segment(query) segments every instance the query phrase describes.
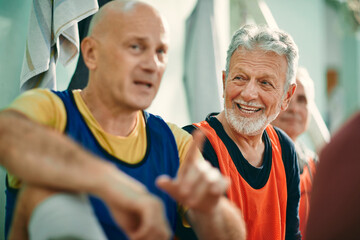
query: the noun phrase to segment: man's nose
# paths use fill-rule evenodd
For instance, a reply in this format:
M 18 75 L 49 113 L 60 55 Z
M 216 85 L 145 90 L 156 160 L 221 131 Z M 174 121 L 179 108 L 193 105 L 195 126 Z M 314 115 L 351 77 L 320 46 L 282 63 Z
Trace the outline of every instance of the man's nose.
M 145 55 L 141 65 L 143 69 L 147 71 L 152 72 L 156 71 L 158 68 L 160 63 L 158 57 L 156 53 L 150 53 L 150 52 Z
M 258 87 L 255 80 L 254 79 L 250 79 L 246 84 L 243 89 L 241 93 L 241 96 L 243 100 L 248 102 L 257 98 L 258 96 Z

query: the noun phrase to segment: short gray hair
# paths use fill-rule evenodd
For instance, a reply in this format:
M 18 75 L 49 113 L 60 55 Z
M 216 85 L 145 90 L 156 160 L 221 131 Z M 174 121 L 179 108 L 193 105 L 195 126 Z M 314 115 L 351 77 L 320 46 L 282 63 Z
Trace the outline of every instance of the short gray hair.
M 269 27 L 265 26 L 261 26 L 253 24 L 245 25 L 236 31 L 233 36 L 227 52 L 226 67 L 225 71 L 226 75 L 226 79 L 228 77 L 230 61 L 233 54 L 238 48 L 242 47 L 247 50 L 252 50 L 256 48 L 259 48 L 265 51 L 271 51 L 276 53 L 279 55 L 285 55 L 288 65 L 284 90 L 286 92 L 291 84 L 295 83 L 296 77 L 295 79 L 298 64 L 298 60 L 299 56 L 298 52 L 298 48 L 291 36 L 287 33 L 281 30 L 277 29 L 273 29 Z

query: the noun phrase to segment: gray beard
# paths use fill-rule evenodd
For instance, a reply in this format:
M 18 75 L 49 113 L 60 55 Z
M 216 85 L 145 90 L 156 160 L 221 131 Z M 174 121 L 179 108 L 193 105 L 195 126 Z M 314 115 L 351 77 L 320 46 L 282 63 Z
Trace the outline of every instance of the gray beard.
M 235 107 L 228 109 L 225 106 L 225 116 L 231 128 L 232 128 L 237 132 L 244 135 L 249 136 L 254 136 L 262 133 L 269 123 L 271 123 L 278 115 L 280 111 L 280 108 L 276 113 L 272 115 L 267 118 L 264 114 L 256 118 L 248 118 L 240 116 L 236 114 Z

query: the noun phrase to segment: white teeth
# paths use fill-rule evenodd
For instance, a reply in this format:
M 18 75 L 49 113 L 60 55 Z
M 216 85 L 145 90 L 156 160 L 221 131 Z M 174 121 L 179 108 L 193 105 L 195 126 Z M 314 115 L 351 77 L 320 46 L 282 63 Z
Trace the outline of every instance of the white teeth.
M 241 108 L 242 111 L 247 113 L 251 113 L 256 112 L 256 110 L 252 110 Z
M 257 109 L 250 108 L 240 107 L 244 110 L 249 111 L 256 111 Z
M 237 104 L 238 108 L 242 111 L 246 113 L 252 113 L 256 112 L 260 110 L 260 108 L 254 108 L 241 106 L 240 104 Z

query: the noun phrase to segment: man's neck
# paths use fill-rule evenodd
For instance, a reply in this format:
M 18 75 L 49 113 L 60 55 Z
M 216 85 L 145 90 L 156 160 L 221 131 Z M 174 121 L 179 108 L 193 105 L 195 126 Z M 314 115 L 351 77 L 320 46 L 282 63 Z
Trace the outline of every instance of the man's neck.
M 89 91 L 86 87 L 81 93 L 81 97 L 95 119 L 97 121 L 104 131 L 112 135 L 126 137 L 132 132 L 135 127 L 137 122 L 137 118 L 139 110 L 122 109 L 119 107 L 114 108 L 114 107 L 109 106 L 106 102 L 102 101 L 101 97 L 96 95 L 96 92 Z
M 218 115 L 216 117 L 221 123 L 224 129 L 227 134 L 235 143 L 239 149 L 246 160 L 252 165 L 256 167 L 260 167 L 263 162 L 263 156 L 265 149 L 265 145 L 262 139 L 263 131 L 259 134 L 252 136 L 247 135 L 237 132 L 229 123 L 226 118 L 224 110 Z

